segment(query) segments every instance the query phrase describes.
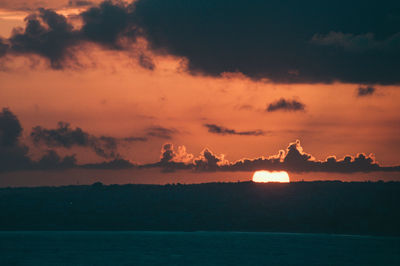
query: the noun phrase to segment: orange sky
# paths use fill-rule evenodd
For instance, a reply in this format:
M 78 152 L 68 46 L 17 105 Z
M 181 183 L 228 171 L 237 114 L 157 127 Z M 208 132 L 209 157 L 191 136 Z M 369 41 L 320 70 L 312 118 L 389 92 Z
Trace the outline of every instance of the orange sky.
M 178 59 L 159 58 L 159 67 L 154 72 L 137 66 L 135 60 L 124 54 L 112 55 L 96 50 L 89 50 L 91 58 L 102 58 L 101 62 L 95 62 L 97 66 L 87 69 L 56 71 L 40 66 L 36 69 L 20 66 L 10 71 L 0 72 L 2 87 L 0 94 L 0 104 L 11 109 L 17 114 L 28 134 L 30 128 L 38 124 L 53 129 L 58 121 L 70 122 L 73 127 L 77 126 L 94 134 L 121 137 L 141 135 L 144 129 L 149 126 L 160 126 L 177 129 L 178 133 L 174 136 L 173 143 L 184 145 L 193 153 L 197 153 L 205 147 L 210 147 L 214 152 L 226 154 L 230 160 L 274 154 L 296 139 L 300 139 L 307 152 L 320 159 L 324 159 L 331 154 L 341 157 L 347 154 L 353 155 L 359 152 L 374 153 L 378 161 L 388 165 L 399 163 L 397 156 L 397 151 L 400 144 L 399 133 L 400 128 L 399 105 L 400 91 L 394 86 L 379 86 L 378 95 L 372 97 L 356 98 L 357 85 L 349 84 L 284 85 L 255 82 L 243 77 L 219 78 L 192 76 L 175 68 Z M 158 158 L 161 145 L 166 140 L 155 140 L 151 143 L 136 144 L 128 152 L 130 161 L 149 162 Z M 305 112 L 282 112 L 270 113 L 264 112 L 267 104 L 281 97 L 300 99 L 306 106 Z M 267 131 L 266 136 L 221 136 L 208 133 L 203 123 L 212 123 L 239 130 L 261 129 Z
M 218 154 L 224 154 L 229 161 L 276 154 L 298 138 L 306 152 L 321 160 L 333 154 L 338 158 L 359 153 L 374 154 L 378 162 L 383 166 L 399 165 L 400 131 L 400 86 L 373 85 L 377 91 L 373 96 L 357 97 L 357 88 L 364 84 L 277 84 L 267 81 L 254 81 L 240 74 L 227 74 L 221 77 L 212 77 L 189 74 L 185 68 L 185 58 L 178 58 L 166 55 L 159 55 L 146 51 L 155 63 L 155 70 L 148 70 L 138 65 L 138 55 L 127 52 L 106 51 L 94 45 L 89 44 L 79 49 L 78 56 L 81 65 L 61 70 L 51 70 L 44 59 L 36 56 L 8 56 L 0 62 L 0 107 L 7 107 L 16 114 L 24 129 L 23 139 L 31 148 L 32 156 L 38 156 L 44 151 L 32 145 L 29 135 L 31 128 L 38 125 L 48 128 L 55 128 L 58 121 L 69 122 L 73 128 L 79 127 L 92 134 L 119 137 L 143 136 L 148 127 L 164 127 L 174 131 L 171 139 L 151 138 L 146 142 L 131 143 L 121 148 L 120 153 L 124 158 L 136 163 L 150 163 L 159 160 L 161 146 L 166 142 L 186 146 L 187 151 L 197 156 L 206 147 Z M 10 7 L 26 1 L 4 1 L 0 7 L 0 36 L 6 37 L 13 27 L 23 26 L 24 11 L 17 11 Z M 266 112 L 267 105 L 281 98 L 295 99 L 305 104 L 305 110 L 297 112 Z M 219 135 L 211 133 L 203 126 L 207 123 L 219 125 L 239 131 L 262 130 L 266 132 L 264 136 Z M 62 154 L 76 153 L 78 162 L 85 163 L 102 160 L 93 152 L 78 148 L 74 150 L 60 148 Z M 68 13 L 62 5 L 65 1 L 47 1 L 49 6 L 63 10 L 68 14 L 74 14 L 74 10 Z

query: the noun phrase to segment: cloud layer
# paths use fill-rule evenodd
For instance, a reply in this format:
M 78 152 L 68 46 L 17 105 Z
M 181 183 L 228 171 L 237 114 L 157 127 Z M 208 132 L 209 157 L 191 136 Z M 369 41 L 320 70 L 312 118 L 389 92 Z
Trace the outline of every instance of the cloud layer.
M 181 0 L 138 0 L 131 4 L 126 4 L 120 1 L 106 1 L 97 6 L 92 6 L 78 16 L 82 21 L 82 28 L 74 29 L 65 17 L 47 9 L 42 9 L 27 18 L 25 29 L 15 31 L 9 40 L 0 40 L 0 55 L 11 54 L 35 54 L 47 58 L 53 68 L 62 68 L 66 61 L 76 60 L 74 50 L 82 44 L 88 42 L 97 44 L 107 49 L 132 49 L 132 44 L 141 36 L 149 42 L 149 49 L 156 53 L 173 55 L 187 58 L 189 72 L 217 76 L 227 72 L 240 72 L 254 79 L 268 79 L 274 82 L 285 83 L 331 83 L 335 81 L 363 84 L 398 84 L 400 80 L 400 31 L 398 26 L 400 19 L 400 3 L 396 1 L 387 1 L 383 4 L 376 0 L 368 2 L 357 0 L 350 5 L 343 0 L 328 4 L 313 0 L 299 2 L 294 0 L 284 1 L 263 1 L 253 0 L 244 2 L 237 0 L 209 1 L 197 0 L 187 1 Z M 150 58 L 139 56 L 139 63 L 149 69 L 154 69 L 154 65 Z M 87 1 L 73 1 L 79 3 Z
M 143 140 L 139 138 L 125 138 L 121 139 L 110 137 L 96 137 L 85 132 L 81 128 L 72 129 L 68 124 L 62 123 L 55 129 L 45 129 L 39 126 L 32 129 L 31 139 L 38 145 L 43 145 L 47 152 L 38 160 L 33 160 L 28 153 L 28 147 L 21 142 L 20 137 L 23 129 L 17 117 L 9 109 L 5 108 L 0 113 L 0 172 L 5 171 L 48 169 L 84 168 L 93 169 L 111 169 L 140 168 L 159 168 L 165 172 L 180 170 L 204 171 L 208 172 L 225 171 L 284 170 L 294 172 L 324 172 L 347 173 L 383 171 L 387 172 L 400 171 L 400 166 L 386 167 L 378 164 L 373 155 L 358 154 L 354 156 L 346 156 L 341 159 L 331 156 L 323 160 L 318 160 L 310 154 L 304 152 L 299 140 L 289 144 L 286 150 L 282 150 L 276 155 L 251 159 L 243 159 L 231 162 L 226 159 L 224 154 L 219 155 L 206 148 L 197 157 L 187 151 L 185 146 L 174 147 L 172 143 L 167 143 L 162 146 L 160 160 L 156 163 L 137 165 L 117 155 L 117 147 L 128 140 L 132 141 Z M 107 161 L 82 165 L 76 161 L 75 155 L 62 157 L 55 151 L 47 148 L 62 147 L 68 148 L 78 146 L 91 148 L 99 155 L 108 159 Z
M 400 49 L 400 32 L 399 28 L 400 6 L 399 1 L 369 1 L 355 0 L 350 6 L 347 1 L 341 0 L 327 3 L 313 0 L 303 1 L 263 1 L 253 0 L 244 2 L 239 0 L 211 1 L 194 0 L 189 2 L 182 0 L 138 0 L 136 4 L 135 15 L 153 49 L 165 51 L 172 54 L 188 58 L 190 71 L 218 75 L 224 72 L 240 72 L 254 78 L 267 78 L 275 82 L 328 83 L 335 81 L 354 83 L 379 83 L 386 84 L 399 83 Z
M 346 173 L 384 171 L 390 172 L 393 171 L 400 171 L 400 166 L 390 167 L 385 167 L 381 166 L 377 163 L 372 155 L 367 156 L 361 153 L 354 156 L 346 156 L 342 159 L 338 159 L 334 156 L 331 156 L 322 161 L 316 159 L 311 155 L 304 152 L 299 140 L 289 144 L 286 150 L 279 151 L 278 155 L 271 156 L 267 158 L 263 157 L 252 159 L 244 159 L 233 162 L 230 162 L 225 159 L 223 154 L 217 155 L 208 149 L 204 149 L 201 154 L 190 163 L 177 160 L 172 161 L 174 150 L 172 144 L 163 145 L 169 149 L 164 150 L 160 163 L 150 165 L 153 167 L 160 167 L 169 171 L 184 169 L 191 169 L 195 171 L 250 171 L 263 170 L 278 171 L 282 170 L 294 172 L 321 172 Z

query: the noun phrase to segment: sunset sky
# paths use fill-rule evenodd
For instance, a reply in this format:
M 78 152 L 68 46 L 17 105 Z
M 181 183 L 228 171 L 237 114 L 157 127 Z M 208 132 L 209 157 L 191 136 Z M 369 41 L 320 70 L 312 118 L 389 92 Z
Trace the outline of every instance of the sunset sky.
M 338 179 L 343 180 L 400 180 L 400 1 L 337 1 L 329 3 L 318 1 L 262 1 L 140 0 L 134 1 L 0 0 L 0 186 L 23 186 L 92 183 L 98 180 L 107 183 L 155 183 L 228 181 L 249 180 L 255 170 L 287 170 L 292 180 Z

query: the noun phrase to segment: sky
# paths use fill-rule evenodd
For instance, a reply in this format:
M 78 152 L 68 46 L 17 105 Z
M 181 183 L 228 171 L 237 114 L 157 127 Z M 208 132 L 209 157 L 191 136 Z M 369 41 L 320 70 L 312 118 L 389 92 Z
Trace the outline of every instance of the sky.
M 189 183 L 249 180 L 255 170 L 287 170 L 292 180 L 400 180 L 400 87 L 400 3 L 396 1 L 336 1 L 328 4 L 318 1 L 263 1 L 139 0 L 135 1 L 1 0 L 0 5 L 0 186 L 22 186 L 84 184 L 100 180 L 105 183 Z

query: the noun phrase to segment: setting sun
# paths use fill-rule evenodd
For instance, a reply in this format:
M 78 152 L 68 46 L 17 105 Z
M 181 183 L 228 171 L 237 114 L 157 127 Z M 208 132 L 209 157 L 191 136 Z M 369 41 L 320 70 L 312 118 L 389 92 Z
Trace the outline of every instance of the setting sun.
M 284 171 L 275 172 L 263 171 L 256 171 L 253 176 L 253 182 L 266 183 L 270 182 L 289 183 L 290 181 L 288 173 Z

